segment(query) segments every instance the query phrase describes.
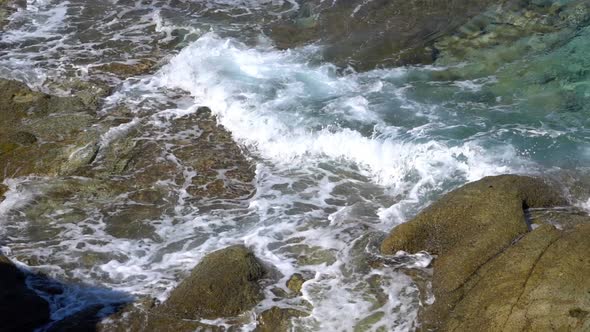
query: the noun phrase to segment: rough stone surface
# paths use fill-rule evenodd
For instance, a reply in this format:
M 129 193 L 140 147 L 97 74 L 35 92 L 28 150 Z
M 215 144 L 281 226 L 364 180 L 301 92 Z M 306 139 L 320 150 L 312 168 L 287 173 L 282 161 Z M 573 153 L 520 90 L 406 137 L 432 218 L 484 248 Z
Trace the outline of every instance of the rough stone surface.
M 517 237 L 528 231 L 523 208 L 527 207 L 536 208 L 556 206 L 567 204 L 566 200 L 556 191 L 539 179 L 510 175 L 504 175 L 495 177 L 487 177 L 479 181 L 468 184 L 446 195 L 419 214 L 412 221 L 396 226 L 381 245 L 382 253 L 392 254 L 400 250 L 414 253 L 423 250 L 440 256 L 435 263 L 435 270 L 445 270 L 445 275 L 435 272 L 435 288 L 449 292 L 458 287 L 483 264 L 512 243 Z
M 92 68 L 97 70 L 111 73 L 123 78 L 149 73 L 155 67 L 156 63 L 148 59 L 144 59 L 131 63 L 126 63 L 114 62 L 107 64 L 102 65 Z
M 223 327 L 205 324 L 195 320 L 187 320 L 167 315 L 164 313 L 159 313 L 155 311 L 156 303 L 154 299 L 144 298 L 134 303 L 127 305 L 119 312 L 100 322 L 95 326 L 97 332 L 141 332 L 145 331 L 180 332 L 205 331 L 217 332 L 230 331 L 238 331 L 232 328 L 227 329 Z
M 0 29 L 3 29 L 4 27 L 8 22 L 8 17 L 20 7 L 22 8 L 26 7 L 26 2 L 23 0 L 0 0 Z
M 258 323 L 254 331 L 259 332 L 287 332 L 291 330 L 291 326 L 290 322 L 292 318 L 297 317 L 301 317 L 309 315 L 304 312 L 298 310 L 287 308 L 272 307 L 272 308 L 261 313 L 258 319 Z
M 190 276 L 183 280 L 179 286 L 173 290 L 169 298 L 159 306 L 153 299 L 144 299 L 129 305 L 99 324 L 97 331 L 192 331 L 200 329 L 210 331 L 233 331 L 220 326 L 214 326 L 199 322 L 203 319 L 228 318 L 239 327 L 240 321 L 236 316 L 253 307 L 264 297 L 258 283 L 265 274 L 265 269 L 253 254 L 244 246 L 236 245 L 213 252 L 206 256 L 193 270 Z
M 480 270 L 464 287 L 462 298 L 453 309 L 441 330 L 458 331 L 486 330 L 492 331 L 590 331 L 590 298 L 589 294 L 590 288 L 590 258 L 587 253 L 590 249 L 590 223 L 586 223 L 567 231 L 560 231 L 549 225 L 544 225 L 530 233 Z
M 251 308 L 262 299 L 261 289 L 257 282 L 265 273 L 263 266 L 249 250 L 243 246 L 233 246 L 214 252 L 206 256 L 193 270 L 190 276 L 181 283 L 171 294 L 158 311 L 186 319 L 230 317 L 235 316 Z
M 292 292 L 296 294 L 300 294 L 303 284 L 306 280 L 304 279 L 303 275 L 299 273 L 295 273 L 287 280 L 286 285 Z
M 57 97 L 33 91 L 23 84 L 18 82 L 6 80 L 0 80 L 0 136 L 0 169 L 4 170 L 0 176 L 0 182 L 4 176 L 13 177 L 32 175 L 70 175 L 93 160 L 97 150 L 96 144 L 99 134 L 90 129 L 94 116 L 82 100 L 76 97 Z
M 7 258 L 0 254 L 0 318 L 1 326 L 0 330 L 8 332 L 23 332 L 32 331 L 48 322 L 49 322 L 49 306 L 47 302 L 26 286 L 25 280 L 27 276 L 21 271 Z
M 548 330 L 571 331 L 586 331 L 590 325 L 587 315 L 590 310 L 590 280 L 585 277 L 590 272 L 590 260 L 587 254 L 590 244 L 590 218 L 570 209 L 560 208 L 568 203 L 556 190 L 539 179 L 510 175 L 485 178 L 466 185 L 446 195 L 407 223 L 397 226 L 382 244 L 382 252 L 390 254 L 400 250 L 411 252 L 426 250 L 436 255 L 432 284 L 435 302 L 426 308 L 422 316 L 423 329 L 442 331 L 541 331 Z M 528 223 L 534 225 L 533 229 L 528 227 Z

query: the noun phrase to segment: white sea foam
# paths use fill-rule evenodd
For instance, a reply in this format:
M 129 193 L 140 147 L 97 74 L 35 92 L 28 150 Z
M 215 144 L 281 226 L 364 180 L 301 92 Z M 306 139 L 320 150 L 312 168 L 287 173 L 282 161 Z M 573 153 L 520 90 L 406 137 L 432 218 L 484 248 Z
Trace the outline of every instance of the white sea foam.
M 159 74 L 161 84 L 170 88 L 179 88 L 189 91 L 195 98 L 197 103 L 210 106 L 223 125 L 231 131 L 236 139 L 245 145 L 253 147 L 264 157 L 279 163 L 289 163 L 293 165 L 322 157 L 356 163 L 364 172 L 378 183 L 395 187 L 406 186 L 408 175 L 417 173 L 419 181 L 438 182 L 458 172 L 468 180 L 474 180 L 488 174 L 507 171 L 508 167 L 498 167 L 498 156 L 491 156 L 474 141 L 453 145 L 439 141 L 420 142 L 374 133 L 372 137 L 364 135 L 352 128 L 344 128 L 321 121 L 323 115 L 330 120 L 342 113 L 346 119 L 372 123 L 376 126 L 383 126 L 382 115 L 371 111 L 371 106 L 364 95 L 373 92 L 376 84 L 382 83 L 374 79 L 364 84 L 362 75 L 339 77 L 331 65 L 313 66 L 304 63 L 305 50 L 299 52 L 249 49 L 235 41 L 220 38 L 210 32 L 185 49 L 165 66 Z M 501 155 L 502 160 L 517 159 L 513 156 Z M 317 104 L 324 105 L 320 110 L 327 113 L 317 114 Z M 509 149 L 501 153 L 510 153 Z

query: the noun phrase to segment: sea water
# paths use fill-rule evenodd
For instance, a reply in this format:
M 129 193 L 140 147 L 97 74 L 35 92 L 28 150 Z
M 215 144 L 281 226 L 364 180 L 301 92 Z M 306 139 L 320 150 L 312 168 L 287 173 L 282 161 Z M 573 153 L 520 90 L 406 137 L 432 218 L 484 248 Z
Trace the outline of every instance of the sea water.
M 164 301 L 170 292 L 208 252 L 234 244 L 246 244 L 264 263 L 279 272 L 265 287 L 265 300 L 245 316 L 241 327 L 247 331 L 255 327 L 255 316 L 271 306 L 291 307 L 309 313 L 308 317 L 294 319 L 293 325 L 303 330 L 334 331 L 406 331 L 413 328 L 421 302 L 417 285 L 397 268 L 401 265 L 427 266 L 432 257 L 425 253 L 404 256 L 395 264 L 373 267 L 379 241 L 395 225 L 403 223 L 442 194 L 465 183 L 496 174 L 586 174 L 590 159 L 588 121 L 590 90 L 583 70 L 571 68 L 584 59 L 575 56 L 568 68 L 554 67 L 565 88 L 575 92 L 568 103 L 546 107 L 530 102 L 539 95 L 527 95 L 525 89 L 507 90 L 506 85 L 526 86 L 526 78 L 508 77 L 505 70 L 451 80 L 438 79 L 440 72 L 459 70 L 466 64 L 379 69 L 360 73 L 321 61 L 321 44 L 279 51 L 261 31 L 258 23 L 297 8 L 297 2 L 267 1 L 57 1 L 27 1 L 27 6 L 14 13 L 0 40 L 0 76 L 21 80 L 38 90 L 65 95 L 69 91 L 55 83 L 63 79 L 105 80 L 115 89 L 99 109 L 98 116 L 107 116 L 121 106 L 131 111 L 133 120 L 105 131 L 100 142 L 105 147 L 139 125 L 152 128 L 143 138 L 164 142 L 174 137 L 173 120 L 208 105 L 255 167 L 254 196 L 221 202 L 191 200 L 185 189 L 195 170 L 183 168 L 184 183 L 164 183 L 173 193 L 175 208 L 151 219 L 157 238 L 118 238 L 105 231 L 105 206 L 132 204 L 123 194 L 116 203 L 89 199 L 58 201 L 55 209 L 38 214 L 25 212 L 47 198 L 51 188 L 73 184 L 83 186 L 89 178 L 17 178 L 4 181 L 11 188 L 0 207 L 4 252 L 27 269 L 44 272 L 66 287 L 61 295 L 50 294 L 32 280 L 31 285 L 52 303 L 52 319 L 60 319 L 97 303 L 120 303 L 145 294 Z M 159 64 L 153 72 L 125 78 L 94 71 L 93 67 L 116 61 L 127 63 L 147 58 Z M 581 30 L 558 50 L 516 61 L 534 68 L 571 49 L 584 49 L 589 31 Z M 277 298 L 276 288 L 286 290 L 285 283 L 294 272 L 306 277 L 301 297 Z M 587 207 L 590 194 L 583 191 L 572 199 Z M 99 257 L 86 265 L 79 257 Z

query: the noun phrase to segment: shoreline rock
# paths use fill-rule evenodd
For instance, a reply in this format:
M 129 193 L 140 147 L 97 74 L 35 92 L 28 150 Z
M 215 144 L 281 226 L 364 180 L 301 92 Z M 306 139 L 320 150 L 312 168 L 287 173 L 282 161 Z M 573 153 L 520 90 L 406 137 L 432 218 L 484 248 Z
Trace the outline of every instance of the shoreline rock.
M 0 330 L 5 331 L 23 332 L 32 331 L 42 326 L 50 321 L 50 309 L 48 303 L 27 286 L 26 281 L 27 275 L 6 257 L 0 254 L 0 318 L 1 326 Z
M 452 331 L 486 330 L 537 331 L 559 326 L 565 331 L 581 331 L 590 327 L 590 321 L 585 313 L 590 312 L 590 304 L 587 294 L 590 289 L 590 279 L 583 277 L 590 274 L 590 259 L 587 254 L 590 247 L 590 217 L 583 218 L 578 215 L 570 222 L 556 226 L 554 216 L 533 215 L 533 221 L 528 209 L 563 207 L 568 201 L 555 189 L 540 179 L 513 175 L 482 178 L 449 193 L 404 224 L 398 225 L 382 243 L 381 250 L 384 254 L 393 254 L 400 250 L 413 253 L 424 250 L 437 256 L 433 264 L 432 288 L 436 301 L 424 310 L 421 321 L 423 330 Z
M 251 309 L 264 298 L 260 282 L 267 275 L 267 270 L 251 251 L 242 245 L 234 245 L 208 254 L 193 269 L 190 275 L 181 282 L 171 293 L 168 299 L 158 306 L 154 301 L 145 300 L 131 305 L 99 324 L 99 331 L 176 331 L 187 331 L 199 328 L 224 331 L 223 327 L 212 326 L 199 321 L 223 318 L 236 318 L 244 312 Z
M 193 269 L 190 275 L 178 285 L 158 310 L 184 319 L 195 319 L 200 318 L 213 319 L 221 317 L 233 317 L 251 308 L 263 298 L 261 289 L 257 282 L 266 274 L 265 269 L 252 252 L 242 245 L 235 245 L 210 253 Z

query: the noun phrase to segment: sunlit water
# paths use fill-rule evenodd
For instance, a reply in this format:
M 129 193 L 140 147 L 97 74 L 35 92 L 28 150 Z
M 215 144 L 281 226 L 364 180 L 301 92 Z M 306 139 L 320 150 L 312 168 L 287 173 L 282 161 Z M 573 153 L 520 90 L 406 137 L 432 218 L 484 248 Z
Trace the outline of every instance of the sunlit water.
M 67 94 L 55 84 L 65 77 L 106 80 L 116 88 L 98 113 L 103 117 L 123 105 L 132 111 L 134 120 L 103 134 L 103 144 L 139 124 L 151 128 L 143 138 L 166 142 L 181 134 L 170 128 L 173 119 L 195 112 L 200 105 L 208 106 L 256 166 L 255 195 L 225 202 L 190 199 L 182 182 L 166 183 L 174 209 L 163 210 L 150 222 L 155 228 L 155 236 L 134 239 L 114 237 L 104 230 L 109 211 L 134 203 L 122 194 L 116 202 L 78 195 L 76 199 L 44 197 L 50 189 L 71 184 L 84 185 L 86 178 L 7 179 L 11 191 L 0 207 L 6 254 L 60 281 L 80 284 L 57 296 L 45 294 L 53 305 L 53 319 L 59 319 L 92 304 L 128 301 L 135 295 L 150 295 L 164 301 L 168 293 L 206 253 L 240 242 L 251 248 L 261 260 L 281 272 L 265 289 L 266 299 L 252 311 L 257 314 L 274 305 L 296 308 L 310 313 L 309 317 L 295 319 L 294 326 L 317 331 L 351 330 L 356 326 L 369 330 L 404 331 L 412 329 L 420 303 L 417 286 L 394 266 L 377 268 L 368 263 L 376 258 L 378 242 L 393 226 L 405 221 L 444 192 L 487 175 L 507 173 L 545 174 L 582 173 L 590 158 L 587 102 L 590 92 L 584 77 L 562 77 L 577 94 L 567 109 L 536 107 L 523 91 L 502 91 L 504 77 L 495 75 L 449 81 L 433 79 L 446 67 L 427 67 L 380 69 L 362 73 L 340 69 L 319 60 L 319 45 L 279 52 L 261 32 L 257 23 L 298 7 L 296 3 L 268 1 L 213 1 L 194 3 L 179 1 L 118 1 L 102 2 L 73 0 L 68 2 L 29 1 L 25 10 L 17 11 L 0 39 L 0 76 L 22 80 L 35 88 L 54 93 Z M 148 58 L 160 64 L 155 72 L 124 80 L 92 69 L 96 66 L 114 61 L 130 62 Z M 293 273 L 302 273 L 307 279 L 301 296 L 279 299 L 275 294 Z M 583 30 L 559 51 L 585 46 L 583 41 L 588 32 Z M 31 213 L 37 203 L 50 200 L 55 209 Z M 427 265 L 428 256 L 414 256 L 408 264 Z M 183 169 L 180 177 L 190 177 L 192 169 Z M 574 199 L 584 203 L 588 197 L 583 193 Z M 527 60 L 533 65 L 548 54 Z M 253 328 L 252 318 L 242 328 Z

